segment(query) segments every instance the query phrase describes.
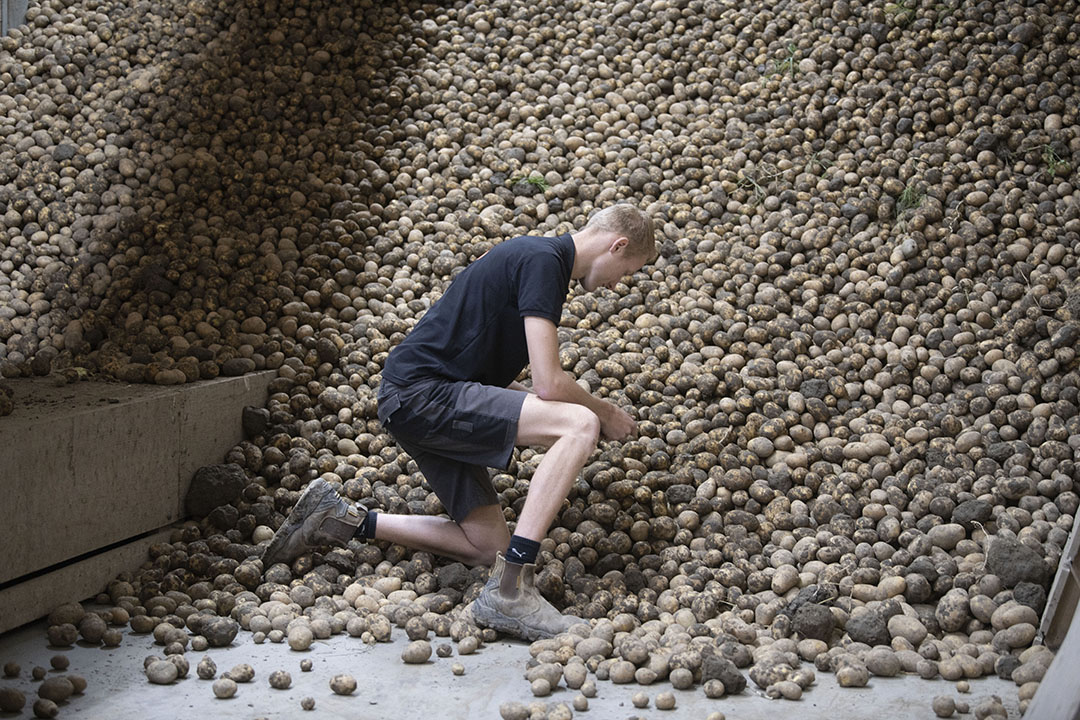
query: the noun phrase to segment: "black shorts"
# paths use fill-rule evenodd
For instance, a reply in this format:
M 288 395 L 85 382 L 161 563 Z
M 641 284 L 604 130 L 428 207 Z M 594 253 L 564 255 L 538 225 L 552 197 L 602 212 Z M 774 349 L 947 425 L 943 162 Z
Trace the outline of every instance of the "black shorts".
M 505 469 L 509 465 L 516 440 L 518 423 L 526 392 L 476 383 L 432 379 L 401 387 L 385 380 L 380 383 L 378 395 L 378 418 L 383 426 L 412 458 L 455 522 L 460 522 L 476 507 L 498 504 L 498 498 L 490 479 L 488 467 Z

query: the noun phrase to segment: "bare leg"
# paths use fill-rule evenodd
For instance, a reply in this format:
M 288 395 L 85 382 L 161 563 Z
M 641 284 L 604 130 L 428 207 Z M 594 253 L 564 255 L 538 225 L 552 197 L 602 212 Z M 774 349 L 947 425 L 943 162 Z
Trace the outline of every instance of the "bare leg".
M 530 481 L 530 489 L 516 529 L 518 535 L 537 541 L 543 540 L 573 481 L 596 446 L 600 431 L 599 419 L 588 409 L 576 404 L 546 401 L 530 394 L 525 399 L 518 425 L 517 444 L 548 447 L 547 452 Z M 511 538 L 499 505 L 477 507 L 459 524 L 445 518 L 430 516 L 379 514 L 375 538 L 446 556 L 470 564 L 492 564 L 498 551 L 505 550 Z M 507 563 L 510 582 L 515 584 L 521 566 Z
M 526 500 L 515 530 L 516 535 L 538 542 L 543 539 L 567 495 L 573 481 L 596 446 L 600 431 L 599 420 L 594 413 L 580 405 L 548 401 L 528 395 L 523 406 L 518 428 L 517 445 L 545 445 L 548 449 L 531 480 Z M 500 584 L 500 591 L 506 598 L 515 598 L 518 592 L 518 579 L 523 566 L 516 563 L 506 562 Z
M 600 432 L 600 422 L 596 415 L 582 405 L 544 400 L 529 394 L 523 405 L 518 427 L 517 444 L 546 446 L 548 450 L 531 479 L 525 504 L 515 530 L 517 535 L 539 542 L 545 537 L 573 482 L 596 447 Z
M 497 552 L 505 549 L 509 542 L 510 535 L 500 507 L 496 504 L 476 508 L 459 524 L 449 519 L 435 516 L 401 515 L 380 512 L 376 528 L 376 538 L 444 556 L 472 565 L 489 565 L 493 563 Z

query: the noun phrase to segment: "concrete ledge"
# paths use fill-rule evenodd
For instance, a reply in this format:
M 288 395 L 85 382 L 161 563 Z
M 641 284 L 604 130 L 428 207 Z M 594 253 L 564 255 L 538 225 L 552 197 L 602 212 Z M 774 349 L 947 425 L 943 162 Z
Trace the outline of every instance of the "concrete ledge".
M 137 568 L 146 560 L 150 545 L 157 542 L 168 542 L 171 530 L 163 530 L 127 544 L 100 553 L 93 556 L 7 587 L 0 590 L 0 607 L 5 608 L 0 615 L 0 633 L 6 632 L 38 618 L 63 602 L 85 600 L 101 592 L 120 570 Z
M 1075 720 L 1080 719 L 1080 690 L 1077 686 L 1075 678 L 1077 664 L 1080 660 L 1080 612 L 1071 616 L 1067 631 L 1063 628 L 1064 639 L 1056 655 L 1038 687 L 1024 717 L 1036 719 Z
M 1080 596 L 1080 567 L 1077 563 L 1077 557 L 1080 552 L 1080 514 L 1075 519 L 1067 542 L 1060 559 L 1058 567 L 1043 614 L 1039 629 L 1044 644 L 1055 650 L 1061 646 L 1073 622 L 1073 618 Z
M 263 373 L 170 387 L 86 381 L 58 387 L 47 378 L 13 380 L 15 411 L 0 420 L 0 496 L 7 511 L 0 527 L 0 543 L 5 555 L 0 571 L 0 585 L 164 527 L 184 517 L 183 499 L 194 471 L 203 465 L 221 462 L 226 452 L 242 438 L 240 418 L 243 406 L 265 404 L 268 383 L 276 373 Z

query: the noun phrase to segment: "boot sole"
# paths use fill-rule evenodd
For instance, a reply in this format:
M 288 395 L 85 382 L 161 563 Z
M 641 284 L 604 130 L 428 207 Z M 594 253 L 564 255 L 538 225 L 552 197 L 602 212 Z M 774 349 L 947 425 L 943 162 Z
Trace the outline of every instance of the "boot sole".
M 486 627 L 531 642 L 552 637 L 553 635 L 536 630 L 525 625 L 520 621 L 505 615 L 491 608 L 485 603 L 480 603 L 478 598 L 473 601 L 471 610 L 474 622 L 481 627 Z
M 278 561 L 277 555 L 293 534 L 301 529 L 305 518 L 319 503 L 326 493 L 323 488 L 329 488 L 328 484 L 320 478 L 312 482 L 304 491 L 284 523 L 275 534 L 263 555 L 264 569 Z M 288 558 L 281 561 L 287 561 L 293 558 Z

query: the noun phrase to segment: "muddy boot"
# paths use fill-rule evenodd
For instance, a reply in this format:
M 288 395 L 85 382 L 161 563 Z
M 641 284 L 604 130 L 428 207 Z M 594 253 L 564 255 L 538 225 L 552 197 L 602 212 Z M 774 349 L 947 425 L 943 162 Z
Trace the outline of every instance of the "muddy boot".
M 264 570 L 277 562 L 288 562 L 320 545 L 343 545 L 350 540 L 365 517 L 365 510 L 341 498 L 325 480 L 318 478 L 310 483 L 293 508 L 288 517 L 275 534 L 263 555 Z
M 543 597 L 535 587 L 534 578 L 535 564 L 527 564 L 522 567 L 517 596 L 512 598 L 504 597 L 500 591 L 500 584 L 505 565 L 504 555 L 499 553 L 489 579 L 471 607 L 473 619 L 477 625 L 530 641 L 553 637 L 568 630 L 574 623 L 581 622 L 579 618 L 563 615 Z

